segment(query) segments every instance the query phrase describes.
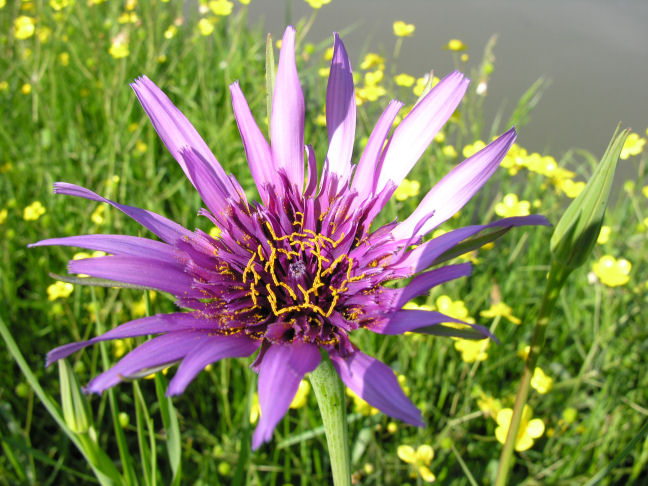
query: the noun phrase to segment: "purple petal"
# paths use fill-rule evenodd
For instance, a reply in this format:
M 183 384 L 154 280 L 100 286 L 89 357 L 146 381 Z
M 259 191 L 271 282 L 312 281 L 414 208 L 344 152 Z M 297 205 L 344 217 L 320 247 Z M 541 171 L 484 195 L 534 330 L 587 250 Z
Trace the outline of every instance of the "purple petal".
M 344 46 L 337 33 L 334 33 L 334 48 L 330 74 L 328 79 L 326 105 L 326 116 L 329 142 L 329 146 L 325 166 L 327 171 L 335 174 L 343 181 L 348 180 L 355 136 L 356 120 L 356 110 L 354 86 L 351 65 Z
M 315 369 L 318 365 L 321 359 L 318 348 L 312 344 L 294 342 L 286 345 L 280 344 L 271 345 L 264 354 L 260 365 L 258 385 L 258 392 L 261 415 L 253 437 L 252 447 L 255 451 L 262 443 L 269 441 L 276 425 L 284 415 L 296 393 L 300 382 L 305 374 Z
M 207 332 L 182 331 L 163 335 L 152 339 L 139 346 L 129 353 L 111 368 L 93 379 L 86 388 L 85 392 L 99 393 L 117 384 L 125 378 L 133 377 L 153 368 L 173 363 L 183 358 L 210 336 Z
M 217 178 L 220 190 L 226 195 L 234 191 L 222 167 L 204 141 L 189 121 L 161 90 L 146 76 L 142 76 L 134 81 L 131 86 L 150 119 L 160 137 L 171 154 L 176 159 L 191 182 L 195 185 L 195 181 L 190 174 L 180 153 L 184 147 L 190 147 L 197 151 L 213 170 Z
M 426 272 L 417 276 L 405 287 L 398 289 L 394 289 L 392 304 L 392 308 L 400 308 L 415 297 L 425 294 L 433 287 L 454 279 L 470 275 L 472 268 L 472 263 L 461 263 L 463 264 L 449 265 Z
M 269 184 L 277 186 L 279 183 L 272 161 L 272 155 L 270 147 L 254 119 L 246 100 L 237 81 L 230 85 L 233 109 L 237 124 L 243 143 L 250 170 L 262 200 L 267 204 L 268 200 L 268 192 L 265 186 Z
M 485 229 L 493 227 L 509 227 L 527 225 L 550 225 L 545 217 L 540 215 L 529 215 L 529 216 L 505 218 L 486 225 L 476 225 L 464 227 L 451 231 L 422 244 L 410 251 L 402 261 L 391 267 L 396 270 L 401 269 L 407 269 L 407 272 L 411 274 L 420 272 L 431 266 L 438 257 L 462 241 Z
M 162 242 L 133 236 L 123 235 L 91 234 L 93 235 L 85 235 L 47 239 L 28 245 L 28 247 L 49 246 L 56 245 L 77 247 L 119 255 L 137 256 L 172 261 L 177 257 L 173 247 Z
M 106 256 L 100 257 L 69 261 L 68 268 L 70 273 L 85 274 L 96 277 L 132 284 L 139 285 L 171 293 L 176 296 L 182 296 L 191 289 L 192 279 L 188 274 L 184 273 L 183 267 L 179 263 L 162 261 L 149 258 L 126 256 Z
M 454 168 L 440 181 L 431 189 L 411 215 L 394 229 L 393 234 L 396 239 L 412 236 L 412 232 L 422 217 L 434 213 L 420 228 L 415 236 L 423 236 L 458 212 L 485 183 L 497 168 L 516 138 L 515 128 L 510 129 L 483 149 Z
M 164 217 L 150 211 L 117 203 L 102 197 L 87 189 L 73 184 L 58 182 L 54 184 L 54 193 L 68 195 L 106 203 L 111 205 L 124 213 L 145 227 L 166 242 L 172 244 L 178 239 L 184 237 L 191 237 L 192 233 L 180 225 Z
M 304 100 L 295 62 L 295 29 L 290 25 L 286 30 L 282 41 L 273 97 L 273 104 L 271 118 L 271 144 L 274 167 L 285 171 L 289 181 L 298 188 L 301 194 L 304 182 Z
M 440 129 L 448 120 L 459 104 L 469 84 L 469 80 L 464 78 L 463 74 L 455 71 L 440 81 L 414 108 L 403 120 L 395 130 L 389 145 L 385 153 L 378 180 L 376 191 L 380 191 L 390 179 L 397 187 L 410 171 L 424 152 Z
M 251 338 L 245 335 L 217 335 L 207 337 L 192 351 L 183 359 L 174 377 L 169 384 L 166 395 L 168 396 L 181 394 L 198 373 L 206 366 L 223 358 L 244 357 L 250 356 L 259 347 L 260 341 Z
M 137 319 L 123 324 L 101 335 L 86 341 L 70 343 L 56 348 L 52 350 L 47 354 L 46 367 L 61 359 L 62 359 L 79 350 L 98 342 L 116 339 L 122 339 L 147 335 L 186 330 L 203 330 L 207 331 L 215 329 L 215 324 L 213 320 L 196 317 L 188 313 L 176 313 L 172 314 L 161 314 Z
M 306 145 L 307 163 L 308 172 L 307 183 L 306 188 L 304 192 L 304 197 L 308 198 L 312 196 L 315 192 L 317 188 L 317 164 L 314 151 L 312 145 Z
M 215 216 L 224 211 L 228 208 L 227 194 L 220 191 L 216 176 L 211 168 L 196 150 L 191 148 L 185 147 L 180 150 L 180 157 L 184 160 L 186 169 L 191 176 L 195 187 L 208 208 Z
M 374 186 L 377 181 L 376 169 L 388 134 L 399 111 L 403 105 L 400 101 L 392 100 L 384 111 L 374 128 L 371 134 L 358 164 L 351 187 L 357 191 L 361 196 L 367 196 L 372 193 Z
M 416 329 L 445 322 L 454 322 L 467 325 L 470 325 L 465 322 L 435 311 L 431 311 L 409 309 L 405 310 L 400 310 L 387 316 L 381 320 L 368 326 L 367 329 L 379 334 L 392 335 L 397 335 L 413 331 Z
M 393 371 L 385 364 L 359 351 L 355 352 L 345 357 L 333 353 L 329 354 L 332 362 L 345 385 L 371 405 L 389 416 L 399 419 L 416 426 L 424 426 L 420 412 L 403 392 Z

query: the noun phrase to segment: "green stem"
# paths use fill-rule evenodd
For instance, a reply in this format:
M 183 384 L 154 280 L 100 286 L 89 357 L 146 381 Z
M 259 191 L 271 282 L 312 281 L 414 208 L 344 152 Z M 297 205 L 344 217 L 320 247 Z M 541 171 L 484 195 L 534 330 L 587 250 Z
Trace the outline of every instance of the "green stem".
M 351 486 L 351 474 L 347 419 L 345 408 L 344 388 L 330 360 L 325 356 L 320 365 L 310 375 L 310 381 L 317 399 L 326 435 L 333 477 L 334 486 Z
M 553 261 L 552 264 L 531 343 L 522 378 L 518 389 L 510 425 L 505 443 L 501 453 L 495 486 L 502 486 L 506 484 L 511 465 L 512 456 L 517 437 L 523 410 L 528 398 L 531 378 L 545 341 L 546 330 L 558 296 L 571 270 Z

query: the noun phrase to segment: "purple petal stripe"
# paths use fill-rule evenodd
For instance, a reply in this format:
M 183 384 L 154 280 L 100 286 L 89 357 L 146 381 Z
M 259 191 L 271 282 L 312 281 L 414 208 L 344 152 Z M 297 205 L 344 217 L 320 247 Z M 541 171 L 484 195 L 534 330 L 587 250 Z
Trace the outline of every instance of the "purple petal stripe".
M 271 118 L 271 142 L 273 163 L 275 168 L 284 170 L 290 182 L 302 192 L 304 179 L 304 100 L 295 62 L 295 29 L 290 25 L 286 30 L 282 41 L 273 97 L 273 102 Z
M 218 335 L 207 337 L 193 350 L 188 353 L 181 363 L 174 377 L 169 384 L 166 394 L 168 396 L 181 394 L 198 373 L 210 364 L 224 358 L 243 357 L 250 356 L 259 347 L 260 341 L 251 338 L 245 335 Z
M 100 257 L 69 261 L 68 268 L 70 273 L 83 274 L 131 284 L 139 285 L 171 293 L 176 296 L 183 296 L 191 289 L 192 279 L 188 274 L 184 273 L 183 267 L 178 263 L 172 262 L 166 262 L 149 258 L 126 256 L 106 256 Z
M 180 360 L 193 350 L 205 339 L 209 337 L 208 332 L 180 331 L 156 337 L 142 344 L 129 353 L 111 368 L 90 381 L 85 391 L 91 393 L 100 393 L 118 383 L 123 379 L 133 376 L 149 369 L 173 363 Z
M 435 311 L 428 311 L 422 310 L 408 309 L 406 310 L 400 310 L 387 316 L 376 323 L 370 325 L 366 328 L 378 334 L 391 335 L 399 335 L 407 332 L 411 332 L 419 328 L 436 324 L 447 322 L 453 322 L 468 325 L 470 324 Z
M 394 290 L 392 308 L 400 308 L 415 297 L 425 294 L 433 287 L 458 278 L 470 275 L 472 268 L 472 263 L 460 263 L 462 264 L 448 265 L 432 270 L 416 276 L 408 285 L 402 288 Z
M 191 237 L 192 233 L 177 223 L 150 211 L 117 203 L 102 197 L 87 189 L 73 184 L 58 182 L 54 184 L 54 193 L 68 195 L 106 203 L 111 205 L 124 213 L 145 227 L 166 242 L 172 244 L 178 239 L 184 236 Z
M 284 415 L 296 393 L 300 382 L 304 375 L 317 367 L 321 359 L 318 348 L 312 344 L 294 342 L 290 344 L 275 344 L 270 346 L 263 356 L 260 366 L 258 384 L 258 393 L 261 415 L 256 429 L 253 436 L 252 447 L 255 451 L 263 443 L 269 441 L 276 425 Z
M 396 239 L 411 236 L 414 228 L 422 217 L 434 211 L 433 216 L 428 219 L 415 236 L 423 236 L 448 219 L 463 207 L 491 176 L 498 166 L 515 140 L 516 136 L 515 128 L 510 129 L 483 149 L 461 163 L 453 169 L 431 189 L 411 215 L 394 229 L 393 234 Z
M 209 331 L 214 329 L 214 324 L 213 320 L 200 318 L 188 313 L 174 313 L 172 314 L 161 314 L 142 318 L 127 322 L 101 335 L 86 341 L 76 342 L 70 343 L 56 348 L 52 350 L 47 354 L 46 367 L 59 360 L 64 358 L 81 349 L 98 342 L 116 339 L 122 339 L 146 335 L 187 330 L 202 330 Z
M 383 363 L 359 351 L 355 352 L 345 357 L 340 356 L 334 353 L 329 354 L 331 359 L 344 384 L 372 406 L 380 410 L 387 415 L 417 426 L 424 426 L 419 408 L 415 407 L 403 391 L 392 369 Z
M 390 179 L 396 186 L 400 184 L 430 144 L 437 133 L 450 117 L 459 104 L 469 84 L 469 80 L 464 78 L 462 73 L 455 71 L 444 78 L 425 96 L 403 120 L 395 130 L 389 145 L 386 150 L 378 178 L 376 192 L 380 191 Z
M 186 147 L 180 150 L 180 156 L 184 160 L 188 173 L 191 174 L 196 189 L 212 214 L 217 215 L 226 210 L 229 206 L 227 199 L 227 194 L 222 193 L 220 189 L 215 175 L 207 163 L 195 149 Z M 234 191 L 229 195 L 234 196 Z

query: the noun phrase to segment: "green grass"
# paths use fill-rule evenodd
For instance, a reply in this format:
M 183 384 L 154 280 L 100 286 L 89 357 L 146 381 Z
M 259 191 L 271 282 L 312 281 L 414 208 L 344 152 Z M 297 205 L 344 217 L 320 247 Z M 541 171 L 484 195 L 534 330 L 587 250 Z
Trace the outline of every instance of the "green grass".
M 7 82 L 0 95 L 4 123 L 0 124 L 0 209 L 8 212 L 0 227 L 0 317 L 17 345 L 1 348 L 0 403 L 0 484 L 67 484 L 96 482 L 91 463 L 100 468 L 109 461 L 126 484 L 170 484 L 175 470 L 178 484 L 327 484 L 330 480 L 326 444 L 313 393 L 304 407 L 290 411 L 279 424 L 271 443 L 251 453 L 249 411 L 257 382 L 247 360 L 227 360 L 200 374 L 184 394 L 170 402 L 159 397 L 167 377 L 121 384 L 108 393 L 87 398 L 90 429 L 79 432 L 58 425 L 61 377 L 83 384 L 115 360 L 113 343 L 92 347 L 69 358 L 71 369 L 59 376 L 55 366 L 44 370 L 44 355 L 55 346 L 96 335 L 136 316 L 134 308 L 143 296 L 140 290 L 77 287 L 68 298 L 48 301 L 49 272 L 63 274 L 74 249 L 59 247 L 27 249 L 26 244 L 50 237 L 90 233 L 144 234 L 144 230 L 120 213 L 106 208 L 100 226 L 90 219 L 97 206 L 90 201 L 51 195 L 53 181 L 76 183 L 119 202 L 156 211 L 190 228 L 210 229 L 206 219 L 195 216 L 201 200 L 159 140 L 127 83 L 144 73 L 161 86 L 198 129 L 226 170 L 234 173 L 251 198 L 257 197 L 230 106 L 228 85 L 238 79 L 258 121 L 265 119 L 265 36 L 262 27 L 248 28 L 244 9 L 237 4 L 232 15 L 217 20 L 214 32 L 205 38 L 196 31 L 198 12 L 188 13 L 172 39 L 163 34 L 182 14 L 180 3 L 139 2 L 137 24 L 118 24 L 122 2 L 107 2 L 91 7 L 81 0 L 57 13 L 46 2 L 34 1 L 32 11 L 20 12 L 21 2 L 9 2 L 0 11 L 0 82 Z M 591 263 L 575 272 L 560 297 L 539 364 L 555 381 L 546 396 L 532 391 L 529 403 L 548 431 L 528 451 L 517 453 L 510 484 L 585 484 L 602 470 L 601 484 L 642 484 L 647 480 L 648 444 L 643 426 L 648 420 L 648 336 L 643 309 L 648 303 L 646 201 L 640 190 L 646 183 L 644 153 L 620 164 L 636 163 L 634 186 L 617 190 L 605 222 L 613 228 L 609 243 L 595 247 L 592 262 L 605 254 L 627 258 L 633 265 L 628 284 L 614 288 L 588 280 Z M 428 426 L 417 430 L 381 414 L 364 416 L 348 401 L 353 468 L 361 484 L 422 484 L 397 455 L 397 446 L 431 444 L 436 454 L 429 467 L 442 485 L 492 484 L 501 448 L 494 435 L 496 423 L 477 406 L 480 391 L 511 407 L 524 363 L 516 354 L 530 339 L 550 260 L 548 228 L 513 229 L 489 250 L 478 251 L 473 277 L 438 288 L 419 304 L 433 304 L 442 293 L 464 302 L 471 316 L 488 327 L 494 322 L 478 315 L 500 297 L 523 322 L 520 326 L 498 319 L 496 334 L 501 344 L 491 343 L 486 361 L 466 364 L 450 339 L 408 336 L 387 337 L 358 332 L 353 342 L 406 377 L 412 400 L 422 408 Z M 473 88 L 445 130 L 445 142 L 431 146 L 409 177 L 421 183 L 421 195 L 388 205 L 377 224 L 408 216 L 424 193 L 459 160 L 443 154 L 442 146 L 452 144 L 457 149 L 493 134 Z M 495 220 L 494 204 L 511 191 L 527 201 L 541 201 L 536 210 L 556 223 L 569 201 L 546 176 L 523 169 L 515 177 L 503 168 L 445 229 Z M 315 46 L 298 45 L 298 63 L 307 103 L 306 137 L 321 161 L 326 150 L 326 130 L 312 122 L 323 109 L 326 80 L 317 74 L 328 39 Z M 559 157 L 559 165 L 577 169 L 577 180 L 587 180 L 598 157 L 575 149 Z M 358 140 L 369 133 L 388 96 L 359 107 Z M 36 18 L 36 34 L 24 40 L 14 38 L 13 20 L 21 14 Z M 108 52 L 112 37 L 128 34 L 130 56 L 115 60 Z M 527 121 L 538 90 L 534 87 L 510 116 Z M 37 221 L 24 221 L 22 209 L 39 200 L 47 211 Z M 417 99 L 408 88 L 396 87 L 386 74 L 387 91 L 411 104 Z M 148 303 L 152 313 L 173 311 L 173 301 L 160 294 Z M 33 375 L 24 375 L 14 358 L 19 349 Z M 578 411 L 571 424 L 561 419 L 567 407 Z M 70 55 L 67 67 L 60 62 L 62 52 Z M 485 72 L 483 64 L 461 68 Z M 26 82 L 32 86 L 29 95 L 20 91 Z M 46 41 L 38 36 L 50 28 Z M 82 447 L 96 456 L 81 455 Z

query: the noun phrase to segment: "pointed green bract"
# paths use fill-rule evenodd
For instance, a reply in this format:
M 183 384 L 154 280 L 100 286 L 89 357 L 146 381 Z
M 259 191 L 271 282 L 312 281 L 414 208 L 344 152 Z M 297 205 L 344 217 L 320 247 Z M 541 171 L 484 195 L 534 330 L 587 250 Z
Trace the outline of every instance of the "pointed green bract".
M 88 401 L 81 391 L 81 388 L 67 360 L 62 360 L 58 362 L 59 366 L 59 373 L 61 397 L 62 408 L 64 420 L 70 429 L 77 433 L 87 433 L 91 426 L 91 422 Z
M 621 131 L 618 126 L 600 162 L 582 193 L 571 203 L 556 226 L 551 239 L 550 246 L 554 260 L 570 269 L 574 269 L 582 265 L 588 258 L 595 244 L 602 225 L 610 190 L 619 156 L 629 131 L 628 129 Z

